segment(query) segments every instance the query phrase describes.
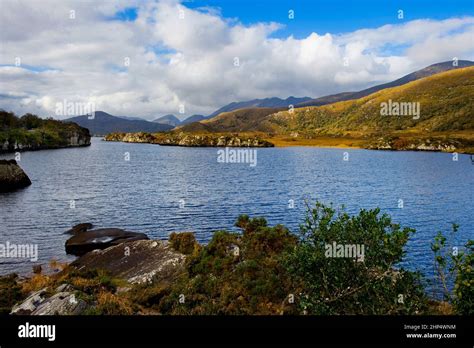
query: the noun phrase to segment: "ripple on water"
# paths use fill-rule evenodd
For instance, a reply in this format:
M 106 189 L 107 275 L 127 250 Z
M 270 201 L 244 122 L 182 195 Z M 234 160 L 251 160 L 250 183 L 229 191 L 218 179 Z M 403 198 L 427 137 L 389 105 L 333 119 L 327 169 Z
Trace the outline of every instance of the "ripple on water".
M 165 147 L 142 144 L 110 143 L 94 138 L 91 147 L 22 153 L 21 165 L 33 181 L 32 186 L 20 191 L 0 195 L 0 236 L 2 242 L 38 243 L 40 263 L 46 263 L 53 259 L 67 261 L 73 258 L 64 254 L 64 244 L 68 237 L 64 232 L 76 223 L 91 222 L 97 227 L 116 227 L 147 234 L 152 238 L 166 239 L 171 232 L 194 231 L 198 240 L 208 242 L 215 230 L 238 230 L 233 226 L 239 214 L 265 217 L 270 224 L 282 223 L 295 233 L 304 217 L 305 199 L 318 199 L 336 206 L 344 205 L 349 213 L 355 213 L 361 208 L 379 207 L 401 225 L 416 228 L 417 232 L 408 243 L 404 266 L 420 269 L 431 278 L 433 257 L 429 246 L 437 231 L 450 231 L 452 221 L 458 223 L 460 229 L 454 241 L 460 246 L 473 237 L 474 195 L 474 170 L 468 156 L 460 155 L 458 162 L 451 161 L 451 154 L 415 152 L 392 152 L 301 147 L 258 149 L 258 163 L 255 168 L 244 164 L 218 164 L 216 149 Z M 12 272 L 26 273 L 31 271 L 32 263 L 26 260 L 0 259 L 0 274 Z M 130 162 L 124 161 L 123 152 L 130 152 Z M 345 150 L 350 153 L 349 161 L 342 161 Z M 399 199 L 403 200 L 403 209 L 398 207 Z M 290 199 L 294 204 L 294 208 L 288 209 Z

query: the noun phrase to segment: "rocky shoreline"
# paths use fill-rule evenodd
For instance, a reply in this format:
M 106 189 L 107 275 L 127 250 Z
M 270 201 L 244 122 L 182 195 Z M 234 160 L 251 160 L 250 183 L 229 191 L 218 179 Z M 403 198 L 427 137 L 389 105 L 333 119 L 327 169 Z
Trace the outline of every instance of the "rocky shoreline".
M 229 134 L 229 135 L 210 134 L 200 135 L 184 133 L 183 132 L 157 133 L 152 134 L 150 133 L 141 132 L 137 133 L 112 133 L 105 136 L 104 141 L 113 141 L 135 143 L 145 143 L 156 144 L 164 146 L 200 147 L 273 147 L 273 144 L 256 136 L 247 137 Z
M 51 119 L 53 118 L 44 119 L 32 114 L 26 114 L 20 117 L 13 113 L 0 110 L 0 153 L 7 153 L 23 151 L 34 151 L 39 150 L 89 146 L 91 138 L 89 130 L 78 125 L 72 122 L 67 122 Z
M 109 279 L 119 280 L 121 287 L 114 289 L 120 292 L 129 292 L 133 286 L 145 285 L 158 280 L 163 283 L 171 284 L 183 273 L 187 255 L 179 250 L 177 246 L 169 241 L 157 240 L 150 240 L 145 234 L 125 231 L 117 228 L 110 228 L 91 230 L 93 225 L 87 223 L 77 225 L 65 233 L 73 235 L 66 241 L 66 252 L 81 256 L 68 265 L 54 266 L 53 275 L 49 276 L 41 274 L 43 270 L 41 266 L 34 267 L 35 274 L 30 278 L 21 279 L 15 275 L 0 277 L 0 292 L 7 286 L 14 289 L 29 282 L 40 282 L 34 286 L 41 288 L 29 292 L 28 296 L 14 305 L 8 312 L 12 315 L 73 315 L 90 314 L 91 309 L 98 304 L 91 299 L 89 291 L 99 291 L 103 285 L 105 291 Z M 90 275 L 104 278 L 96 280 L 105 284 L 90 284 L 84 288 L 78 282 L 87 282 Z M 4 308 L 0 305 L 0 311 L 6 312 Z M 193 234 L 182 234 L 189 237 Z M 48 284 L 44 279 L 49 278 Z
M 367 149 L 397 151 L 418 151 L 441 152 L 446 152 L 451 153 L 455 152 L 466 153 L 471 153 L 474 147 L 474 143 L 472 143 L 462 139 L 443 139 L 432 137 L 428 137 L 417 139 L 406 139 L 398 137 L 380 137 L 370 142 L 366 147 Z
M 300 234 L 293 234 L 283 225 L 268 226 L 265 218 L 252 218 L 240 214 L 235 224 L 242 232 L 216 231 L 206 244 L 198 244 L 192 232 L 171 233 L 167 240 L 151 240 L 146 235 L 115 228 L 93 229 L 91 224 L 80 224 L 67 231 L 71 236 L 65 246 L 75 245 L 78 258 L 69 264 L 51 262 L 48 270 L 41 265 L 33 266 L 33 276 L 21 278 L 14 274 L 0 277 L 0 314 L 23 315 L 305 315 L 367 315 L 472 314 L 472 305 L 466 299 L 471 292 L 469 276 L 472 254 L 459 253 L 455 287 L 448 302 L 434 300 L 428 296 L 420 274 L 397 266 L 402 259 L 404 247 L 413 229 L 400 227 L 378 209 L 360 212 L 352 217 L 345 213 L 335 216 L 336 210 L 317 202 L 308 219 L 309 225 L 301 225 Z M 346 244 L 357 241 L 370 246 L 371 254 L 364 255 L 364 247 L 360 258 L 352 253 L 341 255 L 327 252 L 328 245 L 335 245 L 334 235 L 339 236 L 343 252 Z M 466 248 L 474 246 L 474 241 L 468 241 Z M 319 228 L 321 222 L 325 222 L 324 228 Z M 448 246 L 439 246 L 438 251 Z M 403 293 L 403 302 L 398 301 Z
M 286 146 L 301 146 L 332 147 L 353 148 L 358 148 L 370 150 L 409 151 L 446 152 L 452 153 L 454 152 L 470 154 L 474 152 L 474 142 L 467 139 L 459 138 L 430 137 L 412 138 L 394 136 L 372 137 L 363 139 L 338 137 L 293 138 L 289 141 L 285 138 L 276 138 L 272 137 L 265 139 L 257 135 L 213 134 L 196 134 L 180 132 L 158 133 L 152 134 L 150 133 L 141 132 L 137 133 L 113 133 L 109 134 L 104 137 L 104 141 L 135 143 L 147 143 L 165 146 L 202 147 L 263 147 Z
M 77 132 L 74 132 L 65 138 L 58 144 L 43 144 L 32 142 L 26 142 L 26 143 L 16 140 L 12 138 L 3 142 L 0 146 L 0 153 L 8 153 L 28 151 L 35 151 L 52 149 L 56 149 L 76 147 L 86 147 L 91 145 L 91 138 L 89 134 Z

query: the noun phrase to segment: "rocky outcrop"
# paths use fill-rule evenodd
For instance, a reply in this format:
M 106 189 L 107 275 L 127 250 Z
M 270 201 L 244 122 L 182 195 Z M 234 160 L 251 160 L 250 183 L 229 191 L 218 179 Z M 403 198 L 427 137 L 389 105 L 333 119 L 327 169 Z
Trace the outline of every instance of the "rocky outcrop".
M 366 149 L 387 150 L 400 150 L 423 151 L 453 152 L 468 148 L 474 144 L 466 144 L 459 140 L 455 139 L 449 139 L 427 138 L 417 139 L 393 137 L 388 136 L 386 137 L 380 137 L 366 145 Z
M 80 257 L 55 277 L 51 278 L 43 289 L 30 293 L 26 299 L 16 299 L 17 303 L 13 305 L 15 298 L 7 304 L 6 308 L 11 315 L 72 315 L 89 314 L 100 304 L 100 300 L 93 296 L 90 291 L 109 291 L 110 297 L 135 289 L 135 285 L 147 285 L 157 282 L 164 287 L 171 286 L 185 271 L 186 255 L 175 250 L 168 242 L 157 240 L 136 240 L 115 245 L 103 250 L 94 250 Z M 91 278 L 75 278 L 79 277 L 88 277 L 98 270 L 104 272 L 108 276 L 120 281 L 121 287 L 102 288 L 99 283 L 96 288 L 85 287 L 83 281 Z M 54 279 L 60 279 L 62 284 L 58 286 Z M 122 281 L 128 282 L 128 285 Z M 2 294 L 6 294 L 5 290 Z
M 92 230 L 86 230 L 86 228 L 77 228 L 75 234 L 65 242 L 66 253 L 80 256 L 97 249 L 103 249 L 129 241 L 142 240 L 149 239 L 145 234 L 127 231 L 115 228 L 108 228 Z
M 55 295 L 49 296 L 46 288 L 33 293 L 22 302 L 14 306 L 10 314 L 17 315 L 78 315 L 84 312 L 89 307 L 87 303 L 81 299 L 76 298 L 75 294 L 72 292 L 73 288 L 66 284 L 64 284 L 55 289 Z
M 127 280 L 129 283 L 136 284 L 146 283 L 155 280 L 166 282 L 172 282 L 184 269 L 185 255 L 174 250 L 167 242 L 156 240 L 138 240 L 124 243 L 102 250 L 95 250 L 86 254 L 75 261 L 70 265 L 80 270 L 104 269 L 108 271 L 112 276 Z
M 0 160 L 0 192 L 8 192 L 12 191 L 29 186 L 31 182 L 29 178 L 15 160 Z
M 273 144 L 256 136 L 221 135 L 215 134 L 207 134 L 201 135 L 181 132 L 159 133 L 153 134 L 141 132 L 139 133 L 112 133 L 106 136 L 104 140 L 109 141 L 116 141 L 138 143 L 146 143 L 157 144 L 165 146 L 201 147 L 273 147 Z

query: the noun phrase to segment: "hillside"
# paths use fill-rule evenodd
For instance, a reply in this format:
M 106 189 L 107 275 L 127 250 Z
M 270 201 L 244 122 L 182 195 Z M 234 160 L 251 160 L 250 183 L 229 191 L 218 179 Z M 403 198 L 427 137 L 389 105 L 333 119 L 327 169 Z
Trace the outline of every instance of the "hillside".
M 90 119 L 87 115 L 73 117 L 66 120 L 65 121 L 75 122 L 82 127 L 87 128 L 94 135 L 103 135 L 114 132 L 158 132 L 170 130 L 173 126 L 143 120 L 125 119 L 121 117 L 114 116 L 101 111 L 97 111 L 94 118 Z
M 277 133 L 300 132 L 310 134 L 326 134 L 341 135 L 345 132 L 349 131 L 369 133 L 382 133 L 394 131 L 409 130 L 413 132 L 433 132 L 474 130 L 474 67 L 468 67 L 444 72 L 408 83 L 404 85 L 383 90 L 357 100 L 345 101 L 317 107 L 296 108 L 293 113 L 282 111 L 266 117 L 259 126 L 258 130 L 272 129 Z M 390 102 L 414 102 L 420 105 L 420 116 L 388 116 L 381 115 L 381 104 Z
M 192 123 L 177 128 L 177 130 L 184 132 L 207 132 L 211 133 L 226 132 L 244 132 L 258 130 L 262 130 L 262 121 L 269 115 L 278 111 L 282 110 L 282 108 L 249 108 L 247 109 L 241 109 L 222 113 L 210 119 Z M 264 129 L 266 130 L 271 131 L 271 129 Z
M 357 147 L 383 149 L 405 149 L 445 151 L 474 152 L 474 146 L 474 66 L 462 69 L 450 70 L 416 80 L 400 86 L 385 89 L 359 99 L 339 102 L 322 106 L 314 106 L 297 108 L 290 112 L 286 109 L 260 108 L 251 108 L 222 113 L 214 118 L 179 127 L 175 131 L 198 134 L 236 132 L 267 134 L 266 139 L 278 146 L 302 145 Z M 382 115 L 383 105 L 392 107 L 398 103 L 408 103 L 414 113 L 407 115 Z M 419 114 L 415 112 L 419 105 Z
M 296 107 L 311 106 L 319 106 L 342 101 L 362 98 L 383 89 L 399 86 L 410 82 L 442 72 L 467 67 L 474 66 L 474 62 L 463 60 L 459 60 L 457 66 L 453 66 L 453 62 L 451 61 L 444 62 L 431 65 L 425 68 L 406 75 L 401 78 L 391 82 L 374 86 L 361 91 L 340 93 L 309 100 L 296 105 Z
M 183 125 L 195 122 L 198 122 L 203 120 L 207 118 L 206 117 L 202 115 L 196 114 L 190 116 L 181 122 L 180 125 Z

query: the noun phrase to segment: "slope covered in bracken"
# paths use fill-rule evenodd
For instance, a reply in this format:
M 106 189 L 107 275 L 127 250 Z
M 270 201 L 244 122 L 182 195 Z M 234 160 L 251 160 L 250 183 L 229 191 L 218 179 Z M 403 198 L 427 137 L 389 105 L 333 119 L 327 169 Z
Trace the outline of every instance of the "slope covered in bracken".
M 411 82 L 402 86 L 386 89 L 356 100 L 339 102 L 323 106 L 298 108 L 293 111 L 281 111 L 267 116 L 256 130 L 265 130 L 272 129 L 275 133 L 282 134 L 293 132 L 298 132 L 310 134 L 328 134 L 341 135 L 348 131 L 374 133 L 408 130 L 425 133 L 436 132 L 474 130 L 474 66 L 445 72 Z M 400 103 L 404 102 L 419 103 L 420 111 L 418 116 L 410 115 L 398 116 L 381 114 L 382 104 L 390 101 Z

